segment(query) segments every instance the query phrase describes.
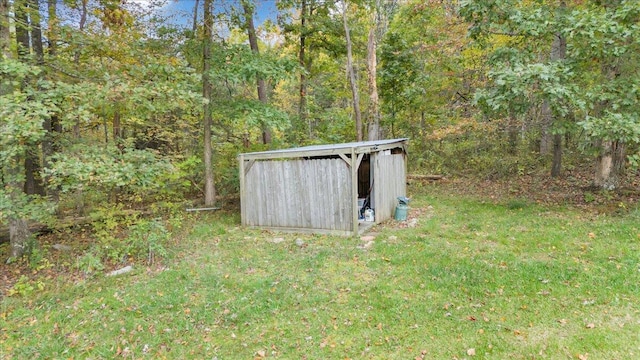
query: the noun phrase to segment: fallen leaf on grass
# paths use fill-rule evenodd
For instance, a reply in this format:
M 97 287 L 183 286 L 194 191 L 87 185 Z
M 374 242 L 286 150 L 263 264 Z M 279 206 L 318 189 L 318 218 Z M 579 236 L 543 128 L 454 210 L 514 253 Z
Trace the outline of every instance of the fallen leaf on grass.
M 581 360 L 588 360 L 588 353 L 584 353 L 586 354 L 578 354 L 578 359 Z

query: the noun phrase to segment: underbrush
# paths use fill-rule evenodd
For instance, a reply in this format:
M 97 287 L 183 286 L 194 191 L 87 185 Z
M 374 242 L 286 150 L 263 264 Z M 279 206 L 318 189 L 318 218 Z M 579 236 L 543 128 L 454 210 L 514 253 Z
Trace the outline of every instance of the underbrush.
M 542 176 L 549 176 L 551 168 L 552 154 L 540 155 L 539 148 L 539 138 L 537 134 L 531 133 L 520 135 L 513 141 L 509 140 L 504 130 L 487 124 L 479 130 L 474 128 L 435 138 L 432 136 L 425 141 L 418 139 L 412 139 L 410 152 L 411 162 L 413 172 L 472 178 L 480 180 L 497 180 L 531 175 Z M 578 146 L 578 140 L 566 137 L 563 143 L 562 166 L 562 176 L 569 176 L 575 172 L 592 171 L 593 163 L 593 154 L 591 150 Z
M 94 208 L 88 220 L 73 226 L 65 226 L 57 230 L 34 237 L 29 242 L 29 250 L 25 256 L 10 264 L 0 264 L 0 274 L 4 279 L 4 283 L 0 290 L 0 294 L 29 297 L 38 292 L 50 287 L 52 280 L 84 281 L 127 266 L 148 268 L 160 266 L 171 259 L 175 251 L 175 242 L 182 238 L 184 223 L 191 221 L 182 207 L 166 208 L 150 213 L 125 209 L 121 206 L 104 206 Z M 1 244 L 0 251 L 4 251 L 8 244 Z

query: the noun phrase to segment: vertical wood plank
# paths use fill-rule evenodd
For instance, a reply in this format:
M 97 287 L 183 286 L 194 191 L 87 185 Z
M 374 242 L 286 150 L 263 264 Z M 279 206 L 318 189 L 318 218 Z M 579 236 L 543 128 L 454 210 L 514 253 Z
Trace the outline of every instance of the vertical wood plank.
M 353 232 L 353 236 L 358 236 L 358 225 L 357 202 L 358 193 L 357 184 L 357 159 L 355 149 L 352 148 L 351 151 L 351 166 L 350 164 L 351 179 L 349 186 L 351 190 L 351 228 Z
M 239 179 L 240 193 L 241 218 L 241 223 L 243 226 L 247 224 L 246 206 L 245 187 L 245 180 L 244 161 L 244 157 L 241 153 L 238 158 Z
M 393 216 L 398 196 L 406 195 L 406 175 L 405 160 L 402 154 L 390 155 L 384 155 L 378 154 L 379 169 L 376 174 L 374 189 L 376 201 L 376 222 L 383 221 Z

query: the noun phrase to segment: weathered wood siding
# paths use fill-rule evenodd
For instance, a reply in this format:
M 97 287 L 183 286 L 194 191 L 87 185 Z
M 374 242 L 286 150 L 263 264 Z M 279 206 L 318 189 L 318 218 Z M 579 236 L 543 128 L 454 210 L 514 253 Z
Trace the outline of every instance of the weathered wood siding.
M 394 216 L 398 196 L 406 196 L 406 171 L 404 158 L 403 154 L 387 155 L 378 152 L 374 157 L 374 171 L 373 169 L 374 183 L 373 188 L 375 204 L 374 205 L 376 222 L 380 222 L 388 219 Z
M 245 225 L 255 226 L 316 229 L 341 230 L 349 230 L 353 229 L 352 218 L 351 176 L 349 167 L 342 159 L 294 160 L 256 161 L 246 175 L 242 203 Z

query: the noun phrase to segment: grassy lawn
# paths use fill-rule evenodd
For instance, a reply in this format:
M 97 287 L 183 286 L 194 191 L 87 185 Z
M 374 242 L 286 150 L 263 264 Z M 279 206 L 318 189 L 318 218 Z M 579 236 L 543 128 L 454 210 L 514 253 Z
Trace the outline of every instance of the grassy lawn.
M 102 277 L 67 283 L 62 279 L 44 284 L 44 289 L 29 297 L 14 296 L 3 298 L 0 310 L 0 358 L 185 358 L 249 359 L 267 357 L 287 359 L 631 359 L 640 358 L 640 210 L 617 216 L 599 215 L 570 208 L 550 208 L 523 201 L 486 202 L 480 199 L 441 194 L 436 187 L 421 190 L 411 203 L 410 217 L 418 218 L 414 228 L 393 221 L 375 229 L 373 244 L 354 238 L 270 233 L 240 228 L 237 214 L 214 213 L 196 219 L 188 234 L 176 240 L 176 250 L 162 268 L 140 268 L 119 277 Z

